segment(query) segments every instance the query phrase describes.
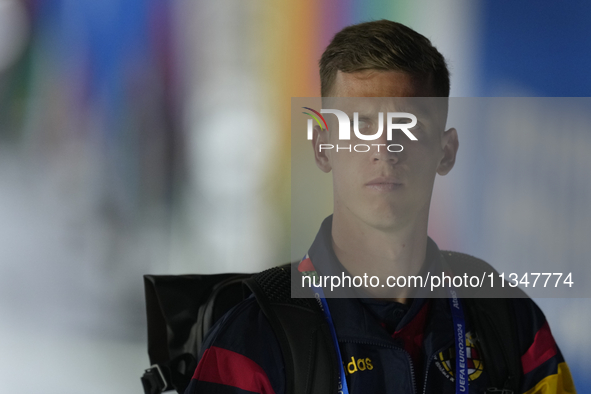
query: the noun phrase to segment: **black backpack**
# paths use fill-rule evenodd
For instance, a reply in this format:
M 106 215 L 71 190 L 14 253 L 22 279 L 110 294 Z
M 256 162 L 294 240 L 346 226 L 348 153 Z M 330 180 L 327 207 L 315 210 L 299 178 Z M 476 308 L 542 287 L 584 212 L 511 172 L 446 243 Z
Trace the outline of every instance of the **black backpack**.
M 141 380 L 146 394 L 158 394 L 173 389 L 182 394 L 189 383 L 197 364 L 197 358 L 204 337 L 211 326 L 232 307 L 252 294 L 272 326 L 282 350 L 286 374 L 287 394 L 324 394 L 337 392 L 338 361 L 326 320 L 313 298 L 291 298 L 291 271 L 295 269 L 295 262 L 254 274 L 180 275 L 144 275 L 148 330 L 148 351 L 151 367 L 146 370 Z M 490 387 L 487 391 L 506 394 L 517 393 L 522 375 L 514 314 L 509 298 L 463 298 L 466 312 L 473 324 L 490 380 Z M 454 272 L 465 272 L 469 275 L 496 271 L 484 261 L 465 254 L 445 251 L 442 255 Z M 514 297 L 525 297 L 525 293 L 513 288 Z

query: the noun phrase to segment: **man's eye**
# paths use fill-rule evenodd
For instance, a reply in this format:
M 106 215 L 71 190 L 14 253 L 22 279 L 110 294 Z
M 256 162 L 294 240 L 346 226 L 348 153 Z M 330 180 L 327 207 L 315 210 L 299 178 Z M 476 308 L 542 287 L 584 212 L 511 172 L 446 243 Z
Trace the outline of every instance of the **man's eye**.
M 358 122 L 358 126 L 359 132 L 360 133 L 364 135 L 368 135 L 375 134 L 377 130 L 377 126 L 374 127 L 373 123 L 369 120 L 360 119 Z M 354 130 L 354 121 L 351 121 L 351 129 Z
M 397 125 L 408 124 L 412 122 L 413 121 L 409 118 L 405 118 L 392 118 L 392 124 L 399 124 Z M 409 129 L 411 130 L 415 130 L 422 129 L 422 124 L 421 122 L 417 122 L 417 124 Z
M 412 122 L 410 118 L 403 117 L 405 118 L 392 118 L 392 123 L 395 124 L 405 124 L 410 123 Z

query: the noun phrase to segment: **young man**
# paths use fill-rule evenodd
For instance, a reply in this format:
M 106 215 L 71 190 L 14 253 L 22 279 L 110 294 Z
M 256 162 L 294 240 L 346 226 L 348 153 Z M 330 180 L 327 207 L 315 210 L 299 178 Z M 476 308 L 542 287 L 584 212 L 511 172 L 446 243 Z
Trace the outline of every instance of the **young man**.
M 321 144 L 337 145 L 338 133 L 319 127 L 315 129 L 313 143 L 316 164 L 323 171 L 333 173 L 334 213 L 324 221 L 308 255 L 300 265 L 300 271 L 345 272 L 351 277 L 377 271 L 380 277 L 422 275 L 427 267 L 441 267 L 445 258 L 427 234 L 428 215 L 435 174 L 445 175 L 454 167 L 459 138 L 454 128 L 445 130 L 446 110 L 421 119 L 421 125 L 411 131 L 418 139 L 396 152 L 376 148 L 379 143 L 387 143 L 385 133 L 368 152 L 356 153 L 319 148 Z M 455 343 L 457 321 L 448 298 L 411 298 L 404 292 L 390 296 L 379 289 L 369 298 L 332 298 L 326 300 L 343 367 L 343 392 L 358 393 L 448 393 L 461 392 L 480 393 L 491 389 L 488 360 L 482 358 L 473 322 L 468 317 L 462 325 L 463 340 Z M 383 20 L 347 27 L 337 34 L 321 58 L 320 69 L 323 97 L 359 97 L 404 98 L 449 96 L 449 74 L 442 56 L 425 37 L 398 23 Z M 280 346 L 271 326 L 254 298 L 250 298 L 229 312 L 209 333 L 192 381 L 185 393 L 286 393 L 286 368 Z M 519 394 L 575 393 L 570 373 L 542 313 L 529 298 L 511 300 L 511 311 L 514 315 L 521 375 Z M 466 379 L 455 379 L 460 367 L 456 368 L 455 353 L 461 354 L 461 367 Z

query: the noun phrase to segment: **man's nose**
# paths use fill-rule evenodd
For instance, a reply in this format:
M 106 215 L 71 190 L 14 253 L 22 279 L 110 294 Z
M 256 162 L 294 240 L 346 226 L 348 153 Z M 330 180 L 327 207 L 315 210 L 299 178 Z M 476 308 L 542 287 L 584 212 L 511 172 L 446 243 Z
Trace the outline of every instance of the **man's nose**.
M 371 148 L 372 161 L 385 161 L 394 164 L 400 160 L 400 156 L 403 148 L 400 144 L 395 141 L 387 139 L 386 133 L 385 133 L 377 139 L 372 142 Z

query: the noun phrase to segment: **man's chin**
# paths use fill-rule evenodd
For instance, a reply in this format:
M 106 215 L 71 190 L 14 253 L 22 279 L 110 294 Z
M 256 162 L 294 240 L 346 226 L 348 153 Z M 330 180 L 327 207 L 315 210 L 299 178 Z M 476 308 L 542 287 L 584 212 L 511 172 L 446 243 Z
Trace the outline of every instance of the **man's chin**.
M 404 220 L 406 215 L 392 211 L 384 210 L 376 210 L 365 216 L 364 222 L 371 227 L 381 231 L 388 232 L 394 232 L 403 227 L 408 220 Z

